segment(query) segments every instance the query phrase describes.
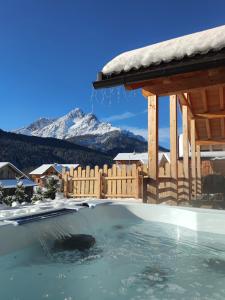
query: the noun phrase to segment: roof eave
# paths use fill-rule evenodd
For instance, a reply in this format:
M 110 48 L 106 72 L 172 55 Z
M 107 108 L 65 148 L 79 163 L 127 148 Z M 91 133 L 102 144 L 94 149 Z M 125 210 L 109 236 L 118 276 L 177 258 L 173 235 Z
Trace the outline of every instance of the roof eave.
M 168 63 L 162 63 L 156 66 L 151 66 L 147 68 L 142 68 L 134 71 L 134 70 L 117 74 L 113 74 L 110 76 L 104 76 L 103 72 L 98 73 L 97 80 L 93 83 L 93 87 L 96 89 L 113 87 L 126 84 L 127 85 L 146 81 L 150 79 L 158 78 L 163 77 L 196 71 L 209 69 L 218 67 L 225 66 L 225 48 L 217 52 L 212 52 L 202 55 L 199 54 L 193 57 L 186 57 L 181 60 L 177 61 L 172 61 Z

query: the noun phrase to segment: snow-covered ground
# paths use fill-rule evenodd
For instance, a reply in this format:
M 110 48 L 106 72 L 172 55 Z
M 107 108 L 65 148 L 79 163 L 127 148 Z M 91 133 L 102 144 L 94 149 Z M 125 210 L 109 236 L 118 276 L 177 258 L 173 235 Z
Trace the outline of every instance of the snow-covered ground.
M 34 204 L 30 204 L 26 203 L 22 204 L 18 204 L 14 203 L 12 207 L 0 204 L 0 226 L 9 224 L 7 223 L 12 223 L 17 226 L 17 222 L 9 220 L 25 216 L 33 215 L 41 213 L 53 211 L 66 208 L 67 209 L 71 209 L 78 210 L 85 206 L 80 205 L 84 203 L 90 207 L 94 207 L 100 204 L 105 204 L 113 202 L 136 202 L 141 203 L 141 199 L 125 198 L 127 199 L 107 199 L 101 200 L 103 199 L 87 198 L 73 199 L 61 198 L 59 197 L 54 200 L 46 199 L 42 201 L 38 201 Z

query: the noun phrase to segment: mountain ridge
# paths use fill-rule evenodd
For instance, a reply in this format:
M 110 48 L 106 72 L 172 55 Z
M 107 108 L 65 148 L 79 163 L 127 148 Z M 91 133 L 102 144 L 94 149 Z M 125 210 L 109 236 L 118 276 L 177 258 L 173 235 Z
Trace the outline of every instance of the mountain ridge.
M 42 122 L 41 121 L 41 126 L 34 126 L 39 123 L 40 123 L 40 119 L 27 126 L 23 127 L 22 129 L 18 129 L 13 132 L 18 133 L 22 133 L 21 130 L 29 132 L 29 135 L 44 137 L 52 137 L 60 139 L 67 139 L 76 136 L 80 136 L 88 134 L 104 134 L 111 131 L 121 131 L 121 129 L 113 126 L 109 123 L 99 121 L 97 117 L 93 113 L 89 113 L 85 114 L 80 108 L 75 108 L 66 114 L 58 118 L 52 119 L 45 118 L 41 118 Z
M 68 141 L 52 138 L 44 138 L 13 133 L 4 131 L 0 129 L 0 161 L 9 161 L 14 164 L 20 169 L 26 172 L 29 172 L 44 163 L 77 163 L 83 166 L 89 165 L 92 166 L 97 165 L 110 164 L 113 162 L 112 157 L 104 153 L 83 146 L 77 145 Z
M 75 108 L 66 114 L 58 118 L 53 119 L 47 118 L 41 118 L 27 126 L 20 129 L 15 130 L 14 133 L 24 134 L 26 135 L 43 137 L 48 138 L 50 137 L 68 141 L 92 149 L 104 152 L 115 157 L 120 152 L 147 152 L 147 141 L 142 137 L 131 132 L 114 126 L 106 122 L 102 122 L 92 113 L 85 113 L 79 108 Z M 163 147 L 159 147 L 159 151 L 169 151 Z

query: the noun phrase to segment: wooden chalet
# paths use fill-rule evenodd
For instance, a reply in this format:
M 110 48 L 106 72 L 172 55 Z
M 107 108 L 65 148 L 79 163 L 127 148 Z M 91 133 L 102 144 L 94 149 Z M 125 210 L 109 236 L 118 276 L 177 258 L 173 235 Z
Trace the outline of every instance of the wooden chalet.
M 160 203 L 160 183 L 169 181 L 170 196 L 176 201 L 195 199 L 197 195 L 201 193 L 201 150 L 220 151 L 224 150 L 225 142 L 225 25 L 212 29 L 192 34 L 121 54 L 109 62 L 98 75 L 97 80 L 93 84 L 96 89 L 112 87 L 122 85 L 128 90 L 142 89 L 143 96 L 147 99 L 148 107 L 148 177 L 145 181 L 146 187 L 146 201 L 150 203 Z M 158 127 L 159 97 L 169 95 L 170 107 L 170 169 L 163 175 L 159 175 L 158 156 Z M 182 116 L 183 138 L 183 162 L 179 163 L 178 156 L 177 113 L 177 106 L 181 108 Z M 188 159 L 191 151 L 191 160 Z
M 51 176 L 53 176 L 57 179 L 62 179 L 63 168 L 68 169 L 68 171 L 71 167 L 74 169 L 75 169 L 80 165 L 76 164 L 62 164 L 54 163 L 52 164 L 44 164 L 29 173 L 29 174 L 34 181 L 39 185 L 41 186 L 45 186 L 46 182 L 46 179 Z
M 117 165 L 130 165 L 134 164 L 138 166 L 148 165 L 148 153 L 138 153 L 132 152 L 134 153 L 118 153 L 116 157 L 113 159 Z M 158 162 L 159 166 L 161 166 L 170 161 L 169 152 L 159 152 L 158 158 Z
M 5 195 L 13 195 L 19 183 L 22 183 L 25 189 L 26 194 L 27 194 L 31 197 L 33 193 L 33 189 L 36 185 L 33 181 L 29 179 L 27 175 L 25 174 L 14 165 L 12 163 L 8 162 L 0 162 L 0 184 L 4 190 Z

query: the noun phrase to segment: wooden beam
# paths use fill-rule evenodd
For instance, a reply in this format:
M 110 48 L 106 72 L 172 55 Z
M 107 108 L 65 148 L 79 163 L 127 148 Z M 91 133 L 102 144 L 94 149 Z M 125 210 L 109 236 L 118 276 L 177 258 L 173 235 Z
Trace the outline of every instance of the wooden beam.
M 191 106 L 190 105 L 187 98 L 187 95 L 183 94 L 185 93 L 181 93 L 176 96 L 178 96 L 181 107 L 181 109 L 183 105 L 187 106 L 188 108 L 188 117 L 190 114 L 190 118 L 193 118 L 194 117 Z
M 223 138 L 217 138 L 219 139 L 214 139 L 200 140 L 196 140 L 196 145 L 206 146 L 219 145 L 224 145 L 225 143 L 225 139 Z
M 197 193 L 198 195 L 201 194 L 201 160 L 200 149 L 200 145 L 196 145 L 196 156 L 197 172 Z
M 201 92 L 202 96 L 203 108 L 204 112 L 208 112 L 208 105 L 207 94 L 206 89 L 203 89 Z M 211 139 L 212 135 L 211 134 L 210 122 L 209 119 L 205 119 L 206 129 L 208 139 Z M 210 145 L 210 149 L 212 152 L 212 145 Z
M 130 90 L 133 89 L 142 88 L 146 91 L 150 92 L 151 94 L 155 94 L 159 96 L 165 95 L 178 94 L 187 92 L 188 93 L 192 91 L 215 86 L 220 86 L 225 84 L 225 67 L 220 67 L 220 68 L 208 70 L 192 72 L 169 76 L 165 78 L 165 77 L 156 78 L 149 80 L 144 81 L 125 85 L 125 89 L 126 88 Z
M 211 112 L 200 113 L 194 114 L 193 118 L 198 120 L 199 118 L 199 120 L 204 119 L 214 119 L 225 118 L 225 110 L 221 111 Z
M 221 122 L 221 134 L 222 138 L 225 138 L 225 122 L 224 118 L 220 120 Z
M 182 117 L 183 133 L 183 167 L 184 175 L 185 183 L 184 181 L 186 192 L 188 202 L 190 199 L 190 183 L 189 164 L 189 150 L 188 131 L 188 108 L 187 106 L 183 106 L 183 110 L 182 114 L 183 118 Z
M 221 111 L 224 111 L 225 106 L 224 101 L 224 87 L 222 86 L 220 87 L 219 88 L 219 93 L 220 107 Z M 223 118 L 222 117 L 220 121 L 221 133 L 221 137 L 224 138 L 225 138 L 225 119 Z
M 201 93 L 202 95 L 202 103 L 204 112 L 207 112 L 208 110 L 207 98 L 206 89 L 202 89 Z
M 170 169 L 171 167 L 170 173 L 172 180 L 171 186 L 171 190 L 175 192 L 171 192 L 171 198 L 177 202 L 178 194 L 178 186 L 177 182 L 178 168 L 178 153 L 177 132 L 177 99 L 176 95 L 171 95 L 170 98 Z
M 219 93 L 220 107 L 221 110 L 224 110 L 225 106 L 224 105 L 224 88 L 225 87 L 221 86 L 219 88 Z
M 191 169 L 192 187 L 192 196 L 195 200 L 196 199 L 197 193 L 197 187 L 196 164 L 196 148 L 195 125 L 195 120 L 191 120 Z
M 148 99 L 148 173 L 150 180 L 149 188 L 148 191 L 150 195 L 149 200 L 150 203 L 157 203 L 158 197 L 158 98 L 155 94 L 154 96 L 149 96 Z
M 143 89 L 142 90 L 142 95 L 147 98 L 150 96 L 154 96 L 154 94 L 152 94 L 152 93 L 147 91 Z
M 186 93 L 182 93 L 177 95 L 179 99 L 179 102 L 181 110 L 182 112 L 182 106 L 184 105 L 188 107 L 188 120 L 190 120 L 194 118 L 194 114 L 190 103 L 190 95 Z M 198 136 L 197 127 L 195 131 L 196 138 L 198 138 Z M 190 136 L 189 137 L 190 139 Z

